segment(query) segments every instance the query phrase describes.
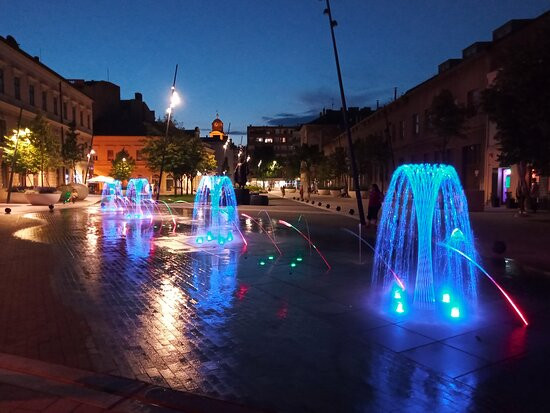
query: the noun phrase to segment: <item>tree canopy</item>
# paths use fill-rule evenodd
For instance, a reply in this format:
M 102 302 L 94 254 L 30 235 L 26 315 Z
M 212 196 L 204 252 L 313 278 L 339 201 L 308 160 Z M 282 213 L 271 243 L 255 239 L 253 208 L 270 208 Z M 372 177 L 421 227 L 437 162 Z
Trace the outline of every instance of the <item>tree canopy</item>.
M 441 151 L 443 161 L 446 162 L 446 150 L 452 138 L 459 137 L 463 137 L 463 130 L 466 117 L 466 110 L 464 106 L 456 102 L 452 92 L 445 88 L 433 98 L 429 111 L 430 121 L 431 127 L 440 140 L 437 148 Z
M 79 135 L 76 131 L 74 122 L 70 124 L 70 128 L 68 132 L 65 136 L 63 147 L 62 145 L 61 155 L 64 166 L 68 168 L 73 171 L 72 178 L 74 180 L 75 171 L 75 167 L 76 163 L 82 161 L 84 157 L 84 153 L 85 145 L 78 142 L 78 135 Z
M 498 72 L 494 81 L 482 94 L 482 105 L 490 120 L 496 124 L 497 130 L 496 138 L 500 151 L 499 160 L 502 165 L 523 164 L 530 164 L 541 173 L 546 175 L 550 174 L 550 78 L 549 74 L 550 62 L 550 29 L 546 28 L 537 32 L 532 40 L 526 44 L 508 51 L 503 57 L 502 66 Z
M 117 180 L 124 181 L 128 180 L 131 176 L 135 167 L 135 160 L 130 156 L 128 151 L 124 148 L 115 155 L 115 159 L 111 161 L 112 166 L 111 168 L 110 175 Z

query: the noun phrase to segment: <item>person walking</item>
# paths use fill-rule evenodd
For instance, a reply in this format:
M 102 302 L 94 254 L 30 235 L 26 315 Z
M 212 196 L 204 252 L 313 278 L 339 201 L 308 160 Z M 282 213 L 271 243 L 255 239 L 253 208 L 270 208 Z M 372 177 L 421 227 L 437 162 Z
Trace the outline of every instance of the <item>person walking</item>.
M 284 198 L 285 196 L 285 185 L 282 185 L 281 188 L 282 197 Z
M 373 220 L 375 225 L 377 224 L 378 214 L 382 204 L 382 199 L 383 195 L 379 188 L 377 184 L 373 184 L 370 192 L 369 193 L 369 198 L 367 220 L 367 225 L 368 227 Z

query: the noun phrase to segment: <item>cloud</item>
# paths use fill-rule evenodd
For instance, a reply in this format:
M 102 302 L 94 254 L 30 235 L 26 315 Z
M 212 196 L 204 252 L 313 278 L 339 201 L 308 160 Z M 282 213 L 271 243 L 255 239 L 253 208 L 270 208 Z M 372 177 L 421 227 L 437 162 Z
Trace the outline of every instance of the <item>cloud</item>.
M 323 87 L 313 90 L 305 91 L 299 94 L 299 100 L 305 105 L 310 108 L 314 107 L 317 111 L 321 108 L 326 108 L 339 109 L 341 106 L 341 100 L 339 91 Z M 391 95 L 393 88 L 378 88 L 374 89 L 365 89 L 346 93 L 346 102 L 348 107 L 358 106 L 360 107 L 369 106 L 374 106 L 377 99 L 381 101 L 386 101 Z
M 289 112 L 278 113 L 273 116 L 263 116 L 261 119 L 271 126 L 292 126 L 301 124 L 306 123 L 314 119 L 318 116 L 318 111 L 315 109 L 311 109 L 301 113 L 287 113 Z
M 302 112 L 293 113 L 289 112 L 280 112 L 270 116 L 264 116 L 261 118 L 267 125 L 274 126 L 282 125 L 288 126 L 306 123 L 311 121 L 318 117 L 323 108 L 338 110 L 341 106 L 341 100 L 339 90 L 321 87 L 316 89 L 304 91 L 298 94 L 298 100 L 305 110 Z M 374 108 L 378 99 L 381 103 L 387 101 L 393 92 L 393 88 L 378 88 L 374 89 L 366 89 L 353 91 L 346 94 L 347 107 L 361 107 L 370 106 Z

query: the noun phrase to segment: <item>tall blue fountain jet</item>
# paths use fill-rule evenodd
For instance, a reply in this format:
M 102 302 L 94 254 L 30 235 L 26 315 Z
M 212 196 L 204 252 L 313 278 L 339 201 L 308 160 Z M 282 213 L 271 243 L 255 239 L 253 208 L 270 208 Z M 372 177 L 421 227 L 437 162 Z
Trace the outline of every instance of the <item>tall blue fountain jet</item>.
M 477 273 L 474 265 L 439 245 L 446 243 L 477 259 L 468 212 L 467 200 L 455 169 L 451 166 L 439 164 L 410 164 L 400 166 L 394 173 L 384 200 L 383 211 L 378 229 L 373 270 L 373 282 L 376 287 L 383 286 L 386 293 L 399 298 L 398 302 L 393 301 L 394 310 L 403 313 L 408 306 L 422 309 L 434 309 L 436 302 L 452 303 L 453 318 L 459 312 L 459 308 L 474 308 L 477 302 Z M 403 283 L 395 293 L 396 277 Z
M 206 242 L 215 241 L 222 245 L 226 243 L 234 240 L 234 231 L 239 232 L 239 227 L 238 212 L 235 194 L 231 180 L 226 176 L 203 176 L 198 186 L 194 202 L 193 217 L 193 233 L 196 243 L 201 244 Z

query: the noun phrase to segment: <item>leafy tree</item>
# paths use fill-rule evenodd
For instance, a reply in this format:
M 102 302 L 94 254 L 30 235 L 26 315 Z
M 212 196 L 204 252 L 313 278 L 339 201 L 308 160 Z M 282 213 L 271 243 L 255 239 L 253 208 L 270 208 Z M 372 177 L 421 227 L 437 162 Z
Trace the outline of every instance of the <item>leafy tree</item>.
M 72 182 L 74 182 L 74 178 L 76 174 L 76 164 L 84 159 L 84 155 L 85 145 L 78 142 L 78 134 L 75 129 L 75 124 L 74 122 L 70 124 L 70 128 L 68 132 L 65 136 L 64 144 L 61 151 L 61 155 L 63 162 L 64 166 L 72 171 Z
M 430 122 L 435 133 L 440 139 L 438 146 L 442 155 L 443 162 L 447 162 L 446 150 L 451 140 L 456 137 L 463 137 L 463 129 L 466 116 L 466 110 L 464 106 L 456 103 L 452 92 L 447 89 L 443 89 L 438 95 L 434 96 L 429 110 Z
M 39 113 L 31 123 L 30 127 L 31 133 L 29 137 L 30 144 L 35 148 L 30 151 L 30 156 L 34 159 L 32 163 L 34 164 L 38 163 L 41 181 L 41 186 L 44 186 L 44 172 L 47 172 L 51 169 L 61 166 L 61 156 L 59 140 L 53 133 L 50 126 L 40 113 Z M 34 173 L 37 171 L 29 171 Z
M 203 151 L 203 155 L 201 161 L 200 161 L 198 169 L 201 173 L 206 174 L 214 172 L 217 170 L 217 162 L 215 157 L 216 156 L 205 151 Z
M 386 140 L 383 136 L 370 134 L 366 139 L 360 139 L 354 143 L 355 152 L 357 160 L 358 173 L 364 176 L 368 180 L 374 180 L 374 174 L 376 170 L 381 171 L 385 171 L 386 166 L 391 157 L 391 150 Z
M 329 155 L 328 160 L 328 170 L 330 179 L 335 180 L 340 180 L 344 176 L 349 173 L 347 153 L 346 149 L 341 147 L 337 147 L 333 153 Z
M 132 174 L 135 167 L 135 160 L 130 156 L 128 151 L 124 148 L 115 155 L 115 159 L 111 161 L 112 165 L 110 175 L 114 178 L 121 181 L 125 181 L 129 179 Z
M 2 156 L 5 162 L 12 166 L 15 149 L 17 144 L 16 161 L 14 165 L 14 172 L 20 174 L 26 175 L 30 173 L 37 173 L 40 167 L 39 158 L 36 154 L 36 148 L 31 143 L 29 138 L 31 133 L 32 133 L 28 128 L 25 133 L 20 136 L 16 145 L 17 137 L 16 132 L 11 136 L 4 136 L 1 147 L 3 154 Z
M 526 197 L 528 192 L 527 175 L 528 164 L 544 175 L 550 174 L 550 78 L 547 71 L 550 66 L 550 29 L 547 27 L 535 33 L 533 38 L 527 43 L 510 51 L 503 56 L 502 65 L 492 85 L 482 93 L 482 106 L 491 121 L 495 123 L 497 128 L 496 138 L 500 151 L 499 160 L 502 165 L 516 164 L 518 168 L 520 201 Z

